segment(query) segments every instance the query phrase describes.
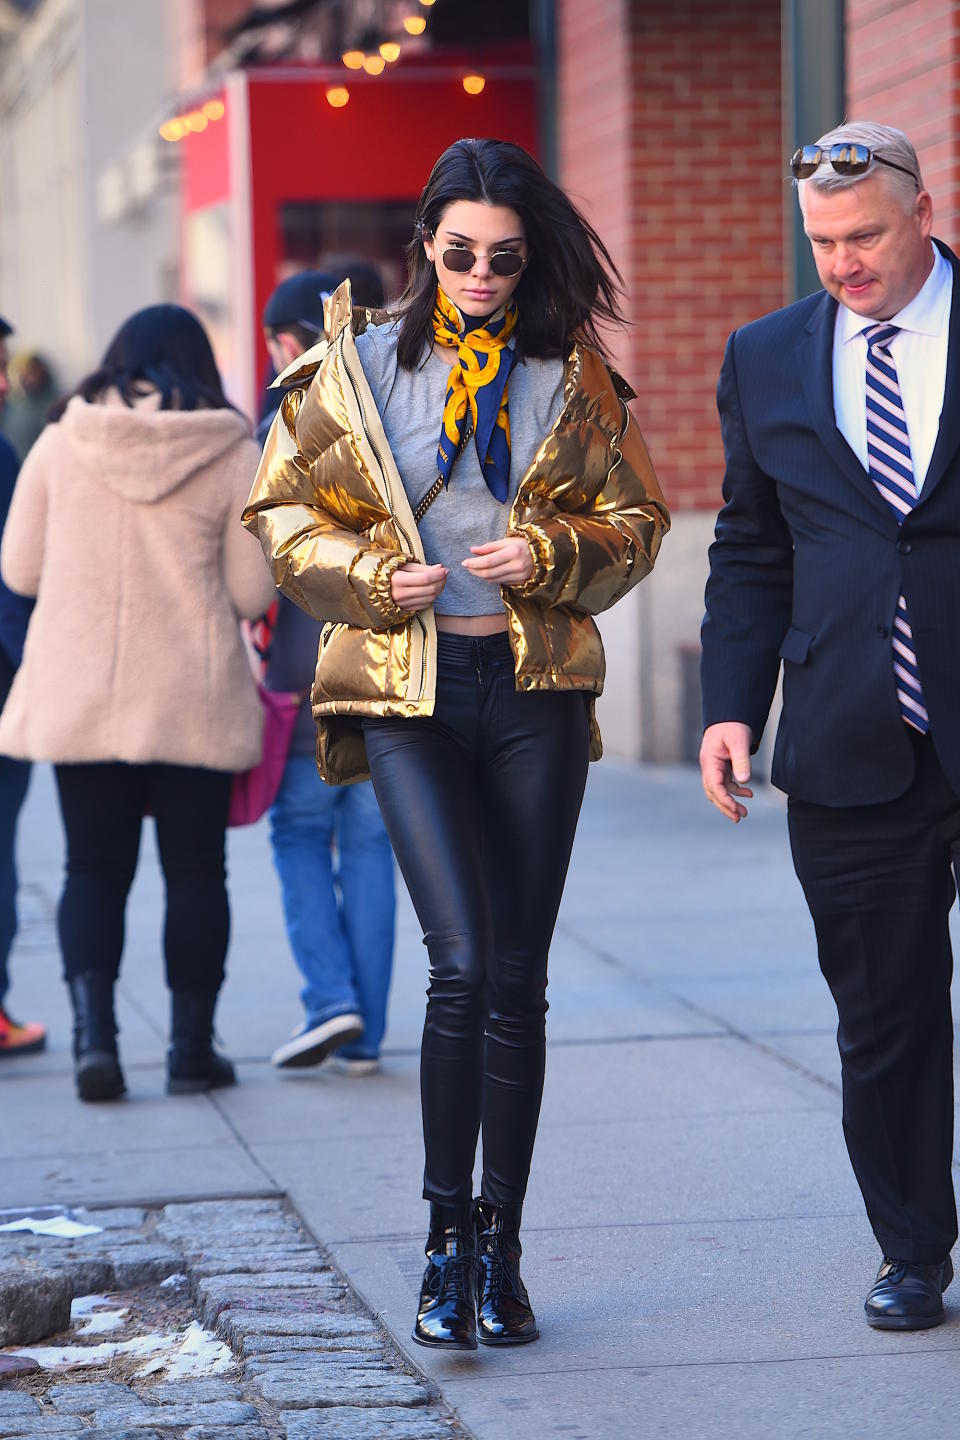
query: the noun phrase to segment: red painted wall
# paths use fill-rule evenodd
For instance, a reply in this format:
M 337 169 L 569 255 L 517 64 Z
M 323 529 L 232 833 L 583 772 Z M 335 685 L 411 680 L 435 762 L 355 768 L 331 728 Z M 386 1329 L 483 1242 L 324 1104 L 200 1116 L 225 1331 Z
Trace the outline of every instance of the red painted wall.
M 302 200 L 416 200 L 436 159 L 446 146 L 467 134 L 511 140 L 538 154 L 536 75 L 526 54 L 522 52 L 514 65 L 472 62 L 445 55 L 442 64 L 404 63 L 376 78 L 339 68 L 275 74 L 251 72 L 249 89 L 255 308 L 255 324 L 274 285 L 279 256 L 277 215 L 282 202 Z M 483 72 L 488 82 L 481 96 L 468 96 L 461 86 L 463 74 Z M 324 96 L 330 85 L 347 85 L 351 98 L 346 108 L 332 109 Z
M 438 155 L 449 144 L 465 135 L 492 136 L 517 142 L 536 155 L 539 151 L 537 78 L 529 45 L 500 46 L 496 52 L 463 56 L 449 53 L 402 61 L 377 78 L 348 71 L 343 67 L 293 67 L 283 70 L 253 70 L 247 73 L 250 204 L 249 218 L 253 271 L 253 301 L 241 345 L 251 347 L 257 374 L 267 362 L 259 323 L 264 304 L 276 282 L 280 252 L 279 209 L 285 201 L 416 200 Z M 230 197 L 230 139 L 237 134 L 227 116 L 179 143 L 182 205 L 185 215 Z M 324 98 L 331 86 L 347 86 L 351 99 L 346 107 L 334 110 Z M 487 84 L 480 96 L 470 96 L 461 87 L 464 74 L 483 73 Z

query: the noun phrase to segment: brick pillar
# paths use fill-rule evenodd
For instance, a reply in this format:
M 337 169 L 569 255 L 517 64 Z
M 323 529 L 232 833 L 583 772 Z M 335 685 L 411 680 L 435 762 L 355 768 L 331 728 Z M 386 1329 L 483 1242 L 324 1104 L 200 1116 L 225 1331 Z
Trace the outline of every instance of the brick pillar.
M 958 104 L 960 88 L 960 8 L 943 0 L 847 0 L 847 107 L 849 118 L 891 124 L 907 132 L 917 149 L 925 183 L 935 202 L 935 234 L 955 248 L 960 240 L 960 173 L 957 163 L 960 123 Z
M 668 7 L 656 0 L 558 0 L 558 95 L 560 178 L 606 241 L 626 280 L 629 330 L 614 343 L 615 358 L 640 396 L 635 406 L 671 504 L 680 508 L 717 508 L 722 461 L 714 402 L 715 382 L 726 336 L 733 328 L 784 303 L 783 208 L 779 0 L 676 0 Z
M 629 0 L 593 0 L 587 5 L 575 0 L 558 0 L 557 82 L 558 152 L 560 182 L 603 239 L 623 277 L 631 302 L 636 289 L 635 246 L 632 231 L 632 130 L 631 101 L 632 83 L 628 17 Z M 629 332 L 617 332 L 608 336 L 614 360 L 625 373 L 630 372 L 632 355 Z
M 630 328 L 614 347 L 615 360 L 639 394 L 634 409 L 673 512 L 674 526 L 654 577 L 601 621 L 610 667 L 599 716 L 610 753 L 670 761 L 688 755 L 697 725 L 693 673 L 710 531 L 720 498 L 723 458 L 714 395 L 725 339 L 732 329 L 784 303 L 784 157 L 781 150 L 781 0 L 615 0 L 557 0 L 560 183 L 580 202 L 624 272 Z

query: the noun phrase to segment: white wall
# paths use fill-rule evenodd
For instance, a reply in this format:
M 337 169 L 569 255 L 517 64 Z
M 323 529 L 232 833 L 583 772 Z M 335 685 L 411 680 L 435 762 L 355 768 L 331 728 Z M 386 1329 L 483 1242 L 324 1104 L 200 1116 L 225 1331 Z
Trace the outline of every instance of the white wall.
M 120 321 L 136 308 L 166 297 L 177 244 L 176 213 L 172 196 L 161 196 L 143 215 L 116 225 L 106 223 L 98 213 L 98 187 L 102 173 L 140 137 L 154 133 L 169 92 L 170 61 L 163 0 L 47 0 L 2 55 L 0 78 L 0 311 L 17 326 L 13 344 L 39 349 L 52 358 L 62 383 L 71 383 L 93 366 Z

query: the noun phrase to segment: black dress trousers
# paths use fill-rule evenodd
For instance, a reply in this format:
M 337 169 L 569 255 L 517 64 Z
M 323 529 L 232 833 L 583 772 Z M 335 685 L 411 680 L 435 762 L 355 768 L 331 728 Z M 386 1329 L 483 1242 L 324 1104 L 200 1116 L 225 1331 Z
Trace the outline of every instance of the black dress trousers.
M 849 1154 L 876 1238 L 887 1258 L 932 1264 L 945 1259 L 957 1237 L 957 1218 L 951 1170 L 953 1137 L 953 1033 L 950 998 L 952 959 L 947 919 L 956 895 L 955 873 L 960 847 L 960 800 L 945 778 L 932 738 L 912 733 L 916 762 L 914 781 L 904 795 L 880 804 L 836 808 L 790 799 L 789 826 L 794 862 L 816 928 L 820 965 L 838 1008 L 843 1097 L 843 1126 Z

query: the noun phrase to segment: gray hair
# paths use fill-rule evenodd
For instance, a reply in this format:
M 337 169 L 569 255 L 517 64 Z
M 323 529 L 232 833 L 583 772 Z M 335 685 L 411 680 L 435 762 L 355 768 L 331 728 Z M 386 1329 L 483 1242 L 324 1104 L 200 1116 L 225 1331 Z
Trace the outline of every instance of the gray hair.
M 842 175 L 837 173 L 827 160 L 823 160 L 813 176 L 796 182 L 801 209 L 803 205 L 804 185 L 814 185 L 819 190 L 832 191 L 850 188 L 869 176 L 881 173 L 905 208 L 911 208 L 917 193 L 924 188 L 916 151 L 906 134 L 892 126 L 865 121 L 844 123 L 820 137 L 816 144 L 825 149 L 836 143 L 859 144 L 868 147 L 873 153 L 912 173 L 908 174 L 873 161 L 864 175 Z

